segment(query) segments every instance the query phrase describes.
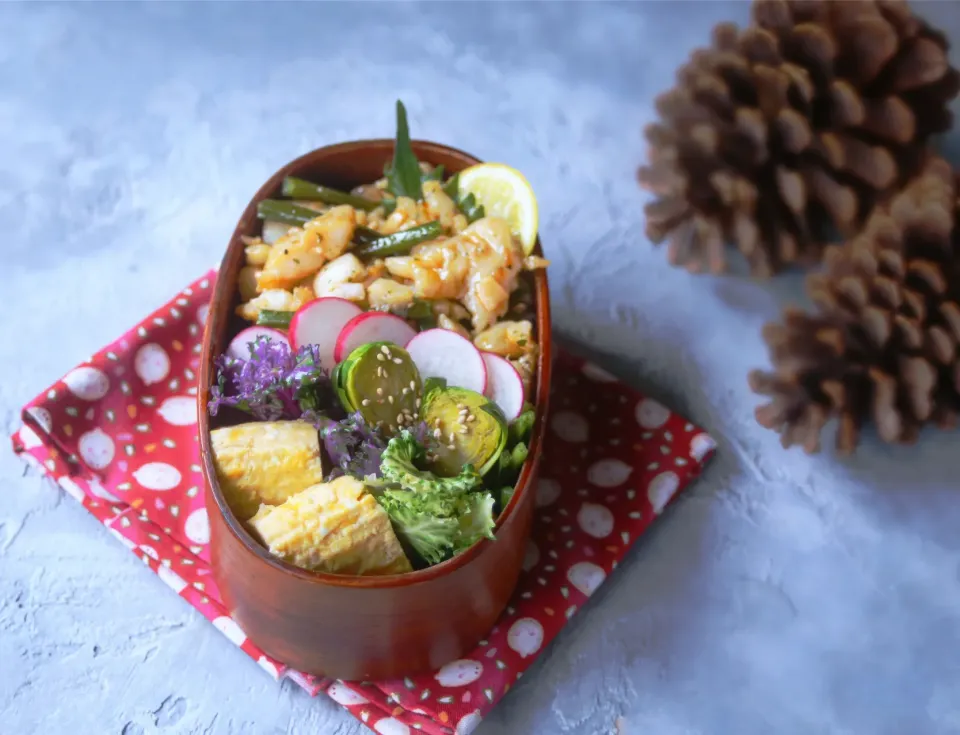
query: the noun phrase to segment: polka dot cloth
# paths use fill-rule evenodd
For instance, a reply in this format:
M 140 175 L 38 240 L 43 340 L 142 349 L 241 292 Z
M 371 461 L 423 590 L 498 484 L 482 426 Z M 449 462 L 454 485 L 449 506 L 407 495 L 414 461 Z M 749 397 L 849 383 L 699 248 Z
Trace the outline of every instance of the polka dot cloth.
M 536 495 L 537 510 L 521 578 L 510 605 L 486 639 L 475 650 L 429 674 L 394 681 L 352 682 L 324 680 L 295 671 L 265 655 L 242 631 L 223 606 L 208 563 L 209 524 L 204 506 L 196 426 L 196 382 L 207 303 L 215 273 L 210 272 L 177 295 L 173 300 L 37 397 L 23 411 L 23 425 L 13 438 L 14 449 L 73 496 L 169 587 L 200 611 L 222 633 L 275 679 L 288 678 L 312 694 L 323 691 L 380 735 L 468 735 L 615 568 L 637 538 L 712 457 L 716 442 L 699 428 L 623 384 L 601 368 L 562 352 L 556 359 L 551 409 Z

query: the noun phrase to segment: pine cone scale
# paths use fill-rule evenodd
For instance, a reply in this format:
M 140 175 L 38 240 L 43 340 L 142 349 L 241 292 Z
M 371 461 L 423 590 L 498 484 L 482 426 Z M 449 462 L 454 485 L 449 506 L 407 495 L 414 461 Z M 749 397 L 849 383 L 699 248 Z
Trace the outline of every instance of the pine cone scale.
M 715 234 L 742 250 L 755 276 L 771 275 L 792 266 L 820 261 L 828 232 L 838 228 L 846 237 L 863 224 L 871 211 L 918 172 L 927 138 L 952 119 L 947 105 L 960 89 L 960 78 L 947 62 L 945 40 L 904 7 L 878 1 L 791 3 L 776 0 L 754 0 L 751 25 L 743 30 L 725 23 L 715 29 L 710 47 L 698 50 L 678 72 L 676 87 L 658 96 L 654 104 L 662 122 L 645 131 L 652 149 L 650 169 L 639 174 L 639 184 L 660 198 L 684 197 L 690 205 L 685 217 L 713 222 L 707 237 L 680 235 L 685 247 L 674 246 L 669 257 L 677 265 L 720 272 L 725 269 L 724 250 L 717 251 Z M 729 186 L 702 186 L 719 172 L 725 181 L 748 181 L 759 188 L 755 198 L 731 197 Z M 742 224 L 747 218 L 756 221 L 753 229 Z M 682 228 L 683 220 L 670 221 L 674 229 Z
M 859 425 L 870 417 L 882 442 L 911 443 L 925 424 L 953 425 L 960 410 L 960 179 L 942 159 L 928 158 L 921 174 L 871 215 L 860 234 L 844 245 L 827 248 L 823 272 L 807 277 L 807 291 L 816 305 L 816 313 L 787 309 L 781 322 L 764 326 L 763 332 L 772 364 L 771 374 L 755 373 L 749 383 L 774 406 L 790 405 L 790 409 L 774 427 L 786 445 L 812 446 L 810 413 L 826 409 L 829 418 L 840 420 L 836 449 L 842 453 L 853 452 L 859 439 Z M 770 379 L 768 375 L 789 377 L 789 382 Z

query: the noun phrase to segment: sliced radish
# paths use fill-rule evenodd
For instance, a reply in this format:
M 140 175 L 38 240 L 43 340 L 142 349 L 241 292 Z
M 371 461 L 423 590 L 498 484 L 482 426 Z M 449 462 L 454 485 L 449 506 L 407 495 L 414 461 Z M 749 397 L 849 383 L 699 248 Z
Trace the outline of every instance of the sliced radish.
M 266 337 L 272 341 L 281 342 L 289 346 L 288 337 L 281 331 L 273 328 L 260 326 L 252 326 L 241 331 L 230 343 L 225 354 L 231 358 L 249 360 L 251 356 L 249 347 L 260 337 Z
M 415 330 L 403 319 L 395 315 L 382 312 L 366 312 L 352 318 L 343 328 L 337 340 L 335 355 L 335 359 L 338 363 L 345 359 L 353 350 L 365 344 L 383 341 L 393 343 L 404 348 L 416 334 Z
M 419 333 L 407 344 L 406 348 L 424 380 L 431 377 L 444 378 L 449 386 L 465 388 L 483 394 L 486 388 L 488 376 L 486 367 L 480 352 L 469 340 L 454 332 L 443 328 L 435 328 Z
M 509 361 L 498 355 L 488 352 L 481 353 L 487 372 L 487 383 L 485 395 L 493 401 L 504 413 L 509 422 L 521 415 L 525 399 L 525 393 L 522 379 L 519 373 Z
M 267 244 L 273 244 L 282 237 L 285 236 L 292 226 L 284 223 L 273 221 L 263 221 L 261 239 Z
M 335 354 L 338 337 L 343 328 L 355 317 L 363 313 L 360 307 L 353 303 L 344 299 L 335 297 L 322 297 L 304 304 L 292 317 L 289 332 L 294 349 L 307 344 L 318 346 L 322 368 L 331 372 L 336 363 Z

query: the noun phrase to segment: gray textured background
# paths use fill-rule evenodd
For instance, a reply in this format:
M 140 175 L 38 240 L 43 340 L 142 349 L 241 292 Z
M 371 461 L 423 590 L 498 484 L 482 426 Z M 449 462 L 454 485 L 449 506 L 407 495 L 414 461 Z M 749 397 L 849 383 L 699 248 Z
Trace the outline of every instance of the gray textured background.
M 897 734 L 960 733 L 960 549 L 956 435 L 931 435 L 913 449 L 887 449 L 870 439 L 853 462 L 781 451 L 776 437 L 754 425 L 746 372 L 766 362 L 758 328 L 800 291 L 795 277 L 767 287 L 736 279 L 694 278 L 670 268 L 642 237 L 641 199 L 633 179 L 654 94 L 670 83 L 672 70 L 718 19 L 746 17 L 743 2 L 625 4 L 232 5 L 0 5 L 0 222 L 4 301 L 0 364 L 0 403 L 6 431 L 15 429 L 20 405 L 218 259 L 236 218 L 254 189 L 279 165 L 310 148 L 344 139 L 392 134 L 394 99 L 405 99 L 416 136 L 446 142 L 523 169 L 538 192 L 558 330 L 599 352 L 602 362 L 715 432 L 721 451 L 700 481 L 664 519 L 477 733 L 607 733 L 622 715 L 626 733 L 745 735 L 775 733 Z M 332 703 L 270 680 L 70 500 L 3 450 L 0 466 L 0 731 L 14 734 L 357 733 L 362 729 Z M 960 6 L 942 1 L 923 10 L 960 38 Z

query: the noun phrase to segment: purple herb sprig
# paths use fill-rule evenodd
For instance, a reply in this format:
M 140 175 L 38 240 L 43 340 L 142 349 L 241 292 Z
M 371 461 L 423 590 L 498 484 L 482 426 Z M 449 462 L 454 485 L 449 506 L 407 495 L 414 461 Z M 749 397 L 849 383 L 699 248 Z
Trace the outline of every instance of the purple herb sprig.
M 361 479 L 372 477 L 382 478 L 380 466 L 382 454 L 388 444 L 388 439 L 379 427 L 369 425 L 360 413 L 356 412 L 339 421 L 329 420 L 324 421 L 320 433 L 324 446 L 334 466 L 327 480 L 346 474 Z M 421 421 L 410 429 L 419 444 L 429 450 L 435 445 L 426 423 Z
M 222 355 L 216 360 L 217 382 L 212 388 L 208 409 L 213 417 L 221 407 L 233 407 L 250 414 L 257 420 L 272 421 L 283 419 L 305 419 L 317 422 L 321 412 L 334 406 L 333 395 L 328 373 L 321 365 L 318 346 L 305 344 L 294 353 L 288 344 L 262 336 L 249 345 L 250 355 L 249 360 Z

